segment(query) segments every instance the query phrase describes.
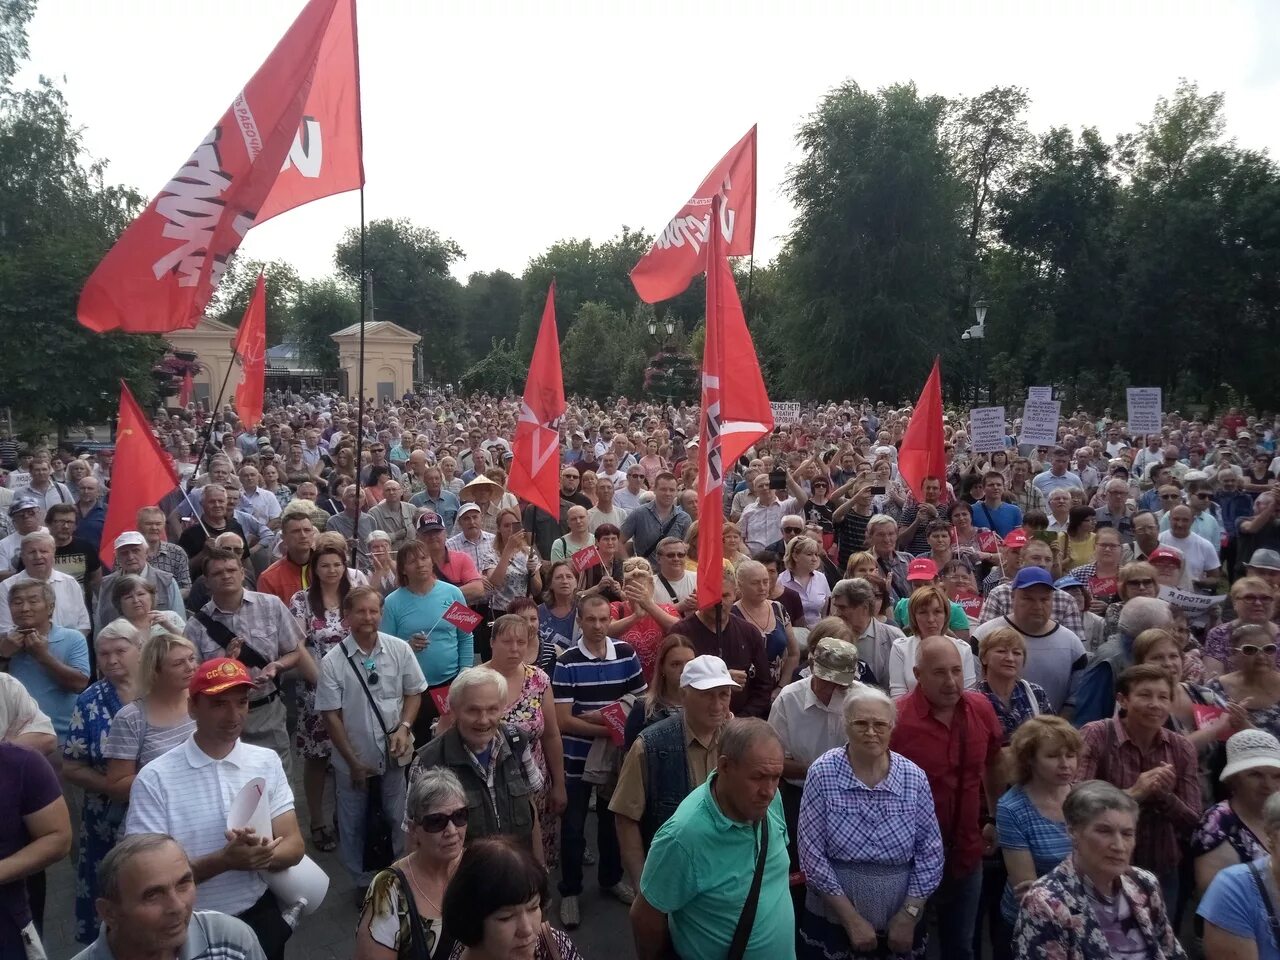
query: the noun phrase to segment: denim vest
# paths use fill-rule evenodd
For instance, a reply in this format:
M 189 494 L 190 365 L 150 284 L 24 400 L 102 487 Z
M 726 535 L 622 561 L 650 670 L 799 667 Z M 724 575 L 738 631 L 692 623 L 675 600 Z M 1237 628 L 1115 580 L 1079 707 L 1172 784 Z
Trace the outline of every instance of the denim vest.
M 429 742 L 417 752 L 424 767 L 441 766 L 452 770 L 458 777 L 465 793 L 469 815 L 466 840 L 495 835 L 510 836 L 531 849 L 534 818 L 533 806 L 534 796 L 524 770 L 522 758 L 531 745 L 528 736 L 516 727 L 504 724 L 502 729 L 508 749 L 494 771 L 494 785 L 492 791 L 480 774 L 456 727 Z
M 692 788 L 689 780 L 685 725 L 681 711 L 643 730 L 641 737 L 644 742 L 647 780 L 646 785 L 645 808 L 640 824 L 642 840 L 647 851 L 657 831 L 673 814 Z

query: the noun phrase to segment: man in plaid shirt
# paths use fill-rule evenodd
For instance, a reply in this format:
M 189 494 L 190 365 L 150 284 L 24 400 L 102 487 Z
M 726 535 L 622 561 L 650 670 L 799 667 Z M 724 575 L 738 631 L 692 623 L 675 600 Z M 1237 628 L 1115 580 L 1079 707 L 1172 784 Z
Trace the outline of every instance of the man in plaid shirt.
M 989 590 L 979 618 L 980 623 L 1008 615 L 1012 609 L 1012 593 L 1011 579 L 1022 567 L 1035 566 L 1051 572 L 1053 557 L 1051 548 L 1041 541 L 1028 539 L 1025 530 L 1015 528 L 1005 539 L 1001 550 L 1002 564 L 1005 575 L 1005 580 Z M 1052 598 L 1052 618 L 1078 636 L 1083 633 L 1083 618 L 1079 607 L 1067 591 L 1055 589 Z

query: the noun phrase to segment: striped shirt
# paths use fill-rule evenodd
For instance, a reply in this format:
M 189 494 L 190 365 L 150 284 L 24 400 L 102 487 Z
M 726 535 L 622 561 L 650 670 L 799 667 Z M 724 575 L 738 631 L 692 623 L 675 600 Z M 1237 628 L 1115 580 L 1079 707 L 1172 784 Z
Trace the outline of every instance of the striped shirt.
M 555 664 L 552 682 L 555 703 L 571 705 L 573 716 L 600 709 L 619 700 L 628 694 L 638 695 L 646 690 L 640 659 L 628 643 L 606 639 L 607 651 L 602 659 L 594 658 L 581 640 L 563 654 Z M 565 776 L 580 780 L 592 742 L 592 738 L 563 733 Z
M 133 782 L 124 834 L 153 833 L 168 834 L 178 841 L 192 861 L 225 848 L 228 812 L 235 797 L 254 778 L 263 777 L 271 820 L 294 810 L 294 798 L 278 755 L 272 750 L 240 742 L 220 761 L 207 756 L 191 739 L 143 767 Z M 259 872 L 229 870 L 198 885 L 196 907 L 202 910 L 215 910 L 232 915 L 240 914 L 258 901 L 268 887 Z
M 194 911 L 189 921 L 186 938 L 180 949 L 179 960 L 266 960 L 255 932 L 240 919 L 213 911 Z M 104 923 L 96 941 L 76 956 L 73 960 L 114 960 L 114 955 L 107 940 L 106 927 Z
M 1043 876 L 1061 863 L 1071 851 L 1072 844 L 1064 822 L 1051 820 L 1044 816 L 1034 804 L 1022 786 L 1014 786 L 1001 796 L 997 804 L 996 823 L 998 844 L 1003 849 L 1027 851 L 1031 855 L 1037 877 Z M 1018 909 L 1011 886 L 1006 883 L 1001 903 L 1001 911 L 1007 921 L 1012 923 L 1016 920 Z
M 154 568 L 170 574 L 178 585 L 180 590 L 189 588 L 193 582 L 190 573 L 190 563 L 185 551 L 175 543 L 161 541 L 158 545 L 157 553 L 148 557 L 148 564 Z
M 1082 613 L 1075 599 L 1063 590 L 1055 589 L 1051 599 L 1052 605 L 1052 618 L 1058 621 L 1061 625 L 1079 636 L 1084 631 Z M 992 588 L 988 594 L 979 618 L 981 624 L 1010 614 L 1012 610 L 1012 584 L 1010 580 Z

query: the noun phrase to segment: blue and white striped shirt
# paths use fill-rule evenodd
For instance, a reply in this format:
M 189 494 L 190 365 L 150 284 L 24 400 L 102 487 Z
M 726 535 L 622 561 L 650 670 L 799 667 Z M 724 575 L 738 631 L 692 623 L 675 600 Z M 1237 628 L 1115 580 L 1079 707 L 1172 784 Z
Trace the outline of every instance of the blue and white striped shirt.
M 639 695 L 646 689 L 640 660 L 628 643 L 605 638 L 609 648 L 602 659 L 593 658 L 582 641 L 565 651 L 555 664 L 552 679 L 552 689 L 556 704 L 571 704 L 573 716 L 600 709 L 619 700 L 627 694 Z M 581 778 L 592 742 L 590 738 L 563 733 L 565 776 L 569 778 Z

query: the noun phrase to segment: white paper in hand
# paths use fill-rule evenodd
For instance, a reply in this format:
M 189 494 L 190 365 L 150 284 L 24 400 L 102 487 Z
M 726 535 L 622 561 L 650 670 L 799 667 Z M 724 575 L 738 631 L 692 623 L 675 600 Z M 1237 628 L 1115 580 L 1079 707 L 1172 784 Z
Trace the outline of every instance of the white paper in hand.
M 308 856 L 304 855 L 298 864 L 278 872 L 263 872 L 261 875 L 279 902 L 282 910 L 305 900 L 305 905 L 302 910 L 303 915 L 314 913 L 323 901 L 329 885 L 329 878 L 322 868 Z
M 227 829 L 242 829 L 250 826 L 260 838 L 273 839 L 269 802 L 265 789 L 265 780 L 259 777 L 249 780 L 232 802 L 227 819 Z

